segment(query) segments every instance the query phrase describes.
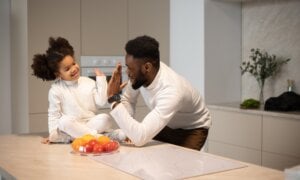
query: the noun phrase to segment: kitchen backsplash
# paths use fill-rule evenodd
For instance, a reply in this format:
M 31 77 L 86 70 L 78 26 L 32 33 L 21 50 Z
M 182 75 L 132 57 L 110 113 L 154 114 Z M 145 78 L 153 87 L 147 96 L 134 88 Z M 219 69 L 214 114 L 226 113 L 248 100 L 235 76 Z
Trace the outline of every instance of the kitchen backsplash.
M 267 79 L 264 90 L 264 96 L 265 100 L 271 97 L 277 96 L 286 91 L 287 91 L 288 85 L 287 80 L 290 79 L 294 80 L 294 91 L 300 95 L 300 0 L 254 0 L 252 1 L 246 1 L 242 3 L 242 57 L 242 61 L 249 60 L 250 50 L 252 48 L 259 48 L 279 57 L 289 58 L 292 60 L 282 67 L 280 73 L 273 78 Z M 254 98 L 258 99 L 259 93 L 257 82 L 252 76 L 244 74 L 242 78 L 242 100 L 249 98 Z

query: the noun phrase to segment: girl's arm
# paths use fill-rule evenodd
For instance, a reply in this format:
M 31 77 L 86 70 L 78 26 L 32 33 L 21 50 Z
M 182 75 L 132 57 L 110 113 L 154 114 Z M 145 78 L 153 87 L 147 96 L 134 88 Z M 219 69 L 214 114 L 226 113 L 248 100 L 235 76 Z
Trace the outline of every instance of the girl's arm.
M 56 131 L 58 127 L 58 124 L 59 120 L 62 116 L 61 101 L 58 93 L 52 88 L 49 90 L 48 99 L 49 103 L 48 112 L 48 126 L 49 134 L 51 134 L 54 130 Z
M 48 124 L 49 134 L 51 134 L 58 129 L 59 129 L 59 122 L 63 120 L 69 119 L 72 120 L 76 119 L 75 116 L 69 115 L 67 115 L 63 112 L 62 105 L 63 107 L 62 100 L 64 98 L 66 98 L 66 96 L 64 97 L 63 92 L 58 91 L 53 88 L 51 88 L 49 92 L 48 99 L 49 103 L 48 112 Z M 73 107 L 74 109 L 74 111 L 76 111 L 76 107 L 74 107 L 70 104 L 67 106 L 72 109 Z

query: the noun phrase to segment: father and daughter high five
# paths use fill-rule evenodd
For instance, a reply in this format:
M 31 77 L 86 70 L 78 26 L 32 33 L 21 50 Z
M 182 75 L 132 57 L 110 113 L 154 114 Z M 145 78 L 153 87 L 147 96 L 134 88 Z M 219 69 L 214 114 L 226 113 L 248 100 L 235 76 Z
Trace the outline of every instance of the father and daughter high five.
M 139 146 L 143 146 L 153 139 L 197 150 L 200 150 L 205 143 L 211 123 L 211 119 L 210 114 L 202 98 L 197 90 L 185 79 L 165 64 L 160 61 L 159 44 L 155 39 L 149 36 L 140 36 L 127 42 L 125 46 L 126 55 L 125 58 L 129 83 L 121 83 L 122 67 L 118 63 L 108 84 L 105 77 L 100 69 L 95 69 L 96 81 L 88 78 L 80 76 L 80 69 L 74 58 L 74 52 L 73 48 L 66 39 L 60 37 L 55 39 L 51 37 L 49 39 L 49 47 L 45 54 L 36 54 L 33 59 L 32 69 L 35 76 L 44 80 L 49 81 L 54 80 L 49 92 L 48 98 L 49 102 L 48 115 L 49 137 L 44 140 L 44 142 L 69 142 L 76 138 L 86 134 L 91 134 L 97 136 L 104 134 L 108 134 L 120 141 L 129 138 L 134 145 Z M 140 94 L 143 98 L 150 111 L 142 120 L 138 120 L 134 118 L 136 101 Z M 99 114 L 99 109 L 107 103 L 109 103 L 111 108 L 110 115 L 106 114 Z M 119 129 L 111 131 L 112 121 L 115 121 Z M 124 87 L 123 93 L 119 94 Z

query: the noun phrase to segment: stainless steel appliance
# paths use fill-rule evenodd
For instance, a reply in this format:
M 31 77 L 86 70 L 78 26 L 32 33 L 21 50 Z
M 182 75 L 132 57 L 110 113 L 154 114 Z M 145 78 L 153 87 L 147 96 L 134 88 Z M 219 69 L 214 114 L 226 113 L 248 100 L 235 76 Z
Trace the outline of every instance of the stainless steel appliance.
M 122 81 L 127 81 L 126 69 L 125 64 L 125 57 L 123 56 L 81 56 L 80 64 L 81 68 L 81 75 L 83 76 L 87 76 L 93 79 L 95 79 L 95 75 L 94 70 L 96 68 L 98 68 L 106 75 L 107 79 L 108 82 L 111 77 L 111 76 L 116 64 L 120 62 L 122 66 Z

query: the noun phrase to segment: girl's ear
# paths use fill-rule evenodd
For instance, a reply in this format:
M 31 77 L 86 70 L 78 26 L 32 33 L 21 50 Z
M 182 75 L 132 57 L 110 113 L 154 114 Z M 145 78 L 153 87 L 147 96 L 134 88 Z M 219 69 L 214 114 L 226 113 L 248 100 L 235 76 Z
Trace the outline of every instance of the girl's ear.
M 60 77 L 60 76 L 59 72 L 55 72 L 54 75 L 55 73 L 56 78 Z

